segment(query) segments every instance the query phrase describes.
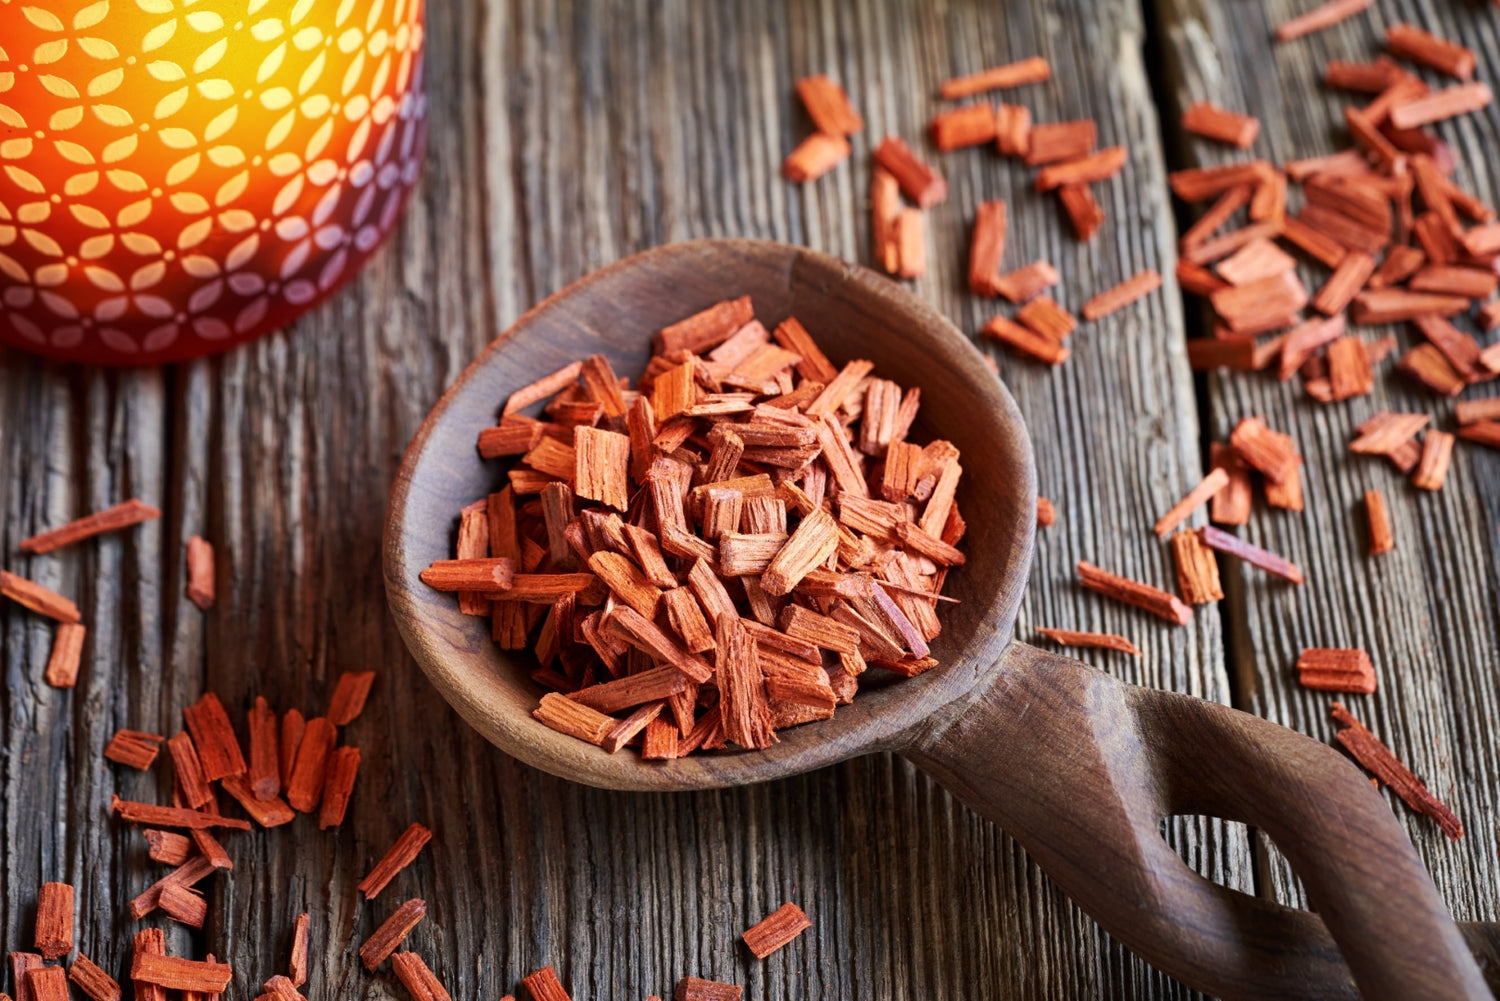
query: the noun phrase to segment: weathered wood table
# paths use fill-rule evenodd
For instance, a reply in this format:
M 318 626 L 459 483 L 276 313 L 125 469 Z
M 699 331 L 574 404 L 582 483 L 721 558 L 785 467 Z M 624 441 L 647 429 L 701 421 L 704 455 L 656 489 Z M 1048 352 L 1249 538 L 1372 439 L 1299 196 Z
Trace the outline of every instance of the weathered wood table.
M 1110 218 L 1097 240 L 1079 245 L 1018 163 L 978 149 L 941 157 L 952 194 L 931 216 L 931 272 L 914 287 L 970 332 L 997 308 L 963 291 L 968 222 L 978 201 L 1003 196 L 1012 208 L 1010 267 L 1043 256 L 1059 267 L 1065 306 L 1148 266 L 1169 276 L 1164 291 L 1075 334 L 1073 358 L 1058 370 L 999 358 L 1036 441 L 1041 491 L 1057 500 L 1061 521 L 1041 535 L 1020 635 L 1046 625 L 1125 632 L 1144 656 L 1097 655 L 1096 665 L 1125 679 L 1227 701 L 1326 740 L 1326 700 L 1294 685 L 1293 659 L 1303 645 L 1361 645 L 1376 654 L 1382 690 L 1357 710 L 1460 814 L 1469 835 L 1455 844 L 1391 799 L 1458 918 L 1495 920 L 1497 913 L 1497 540 L 1500 458 L 1461 444 L 1445 490 L 1419 496 L 1380 462 L 1352 462 L 1343 447 L 1352 426 L 1379 408 L 1448 410 L 1382 375 L 1373 396 L 1326 408 L 1265 377 L 1191 378 L 1182 345 L 1204 320 L 1171 281 L 1175 236 L 1165 171 L 1224 155 L 1178 133 L 1175 114 L 1188 99 L 1213 98 L 1263 116 L 1258 153 L 1278 160 L 1337 149 L 1340 99 L 1315 85 L 1325 58 L 1372 56 L 1386 21 L 1409 18 L 1480 50 L 1480 79 L 1497 79 L 1496 14 L 1478 3 L 1384 1 L 1346 26 L 1273 50 L 1269 28 L 1311 2 L 1102 1 L 624 3 L 439 3 L 428 6 L 429 155 L 421 187 L 398 236 L 351 288 L 293 329 L 217 359 L 166 370 L 91 372 L 6 353 L 0 380 L 0 562 L 77 598 L 92 631 L 78 688 L 60 692 L 41 683 L 52 629 L 14 606 L 0 608 L 3 697 L 3 948 L 29 947 L 37 885 L 52 878 L 78 885 L 80 943 L 104 968 L 124 977 L 132 932 L 123 904 L 159 875 L 140 836 L 106 815 L 111 795 L 168 801 L 166 768 L 145 776 L 104 763 L 99 752 L 119 726 L 175 733 L 183 705 L 213 689 L 239 718 L 257 693 L 281 709 L 320 710 L 341 670 L 378 669 L 373 699 L 347 735 L 364 757 L 348 821 L 326 834 L 310 822 L 228 838 L 236 869 L 212 882 L 204 933 L 168 932 L 173 951 L 214 952 L 234 965 L 238 998 L 284 967 L 294 915 L 312 913 L 311 999 L 406 996 L 390 976 L 363 973 L 357 944 L 403 898 L 425 896 L 431 910 L 411 939 L 459 999 L 498 999 L 536 966 L 554 964 L 579 1001 L 666 996 L 686 973 L 743 983 L 749 998 L 1163 998 L 1189 995 L 1099 932 L 1010 842 L 901 761 L 878 756 L 762 787 L 674 797 L 613 794 L 569 785 L 519 765 L 480 741 L 436 695 L 404 653 L 386 610 L 379 556 L 385 494 L 405 443 L 446 384 L 523 309 L 597 266 L 658 243 L 703 235 L 762 236 L 868 260 L 868 147 L 887 132 L 921 137 L 941 78 L 1037 53 L 1053 61 L 1054 80 L 1016 94 L 1043 120 L 1096 116 L 1103 141 L 1131 147 L 1126 172 L 1095 190 Z M 1167 582 L 1170 556 L 1147 527 L 1200 477 L 1206 445 L 1253 412 L 1295 435 L 1310 468 L 1305 513 L 1257 512 L 1247 533 L 1305 567 L 1308 586 L 1293 589 L 1234 569 L 1227 601 L 1177 630 L 1078 590 L 1071 577 L 1076 559 Z M 868 121 L 851 161 L 807 188 L 781 181 L 779 160 L 811 127 L 790 90 L 795 77 L 820 70 L 844 82 Z M 1165 834 L 1203 874 L 1237 888 L 1300 903 L 1300 890 L 1268 843 L 1236 824 L 1182 817 Z M 163 520 L 47 557 L 20 558 L 18 539 L 133 494 L 164 507 Z M 1498 112 L 1493 108 L 1440 129 L 1461 154 L 1460 181 L 1494 202 Z M 374 906 L 359 902 L 353 884 L 411 820 L 433 827 L 435 842 Z M 739 932 L 787 898 L 802 903 L 815 924 L 798 943 L 762 964 L 736 945 Z M 204 616 L 183 599 L 182 545 L 197 532 L 218 545 L 219 605 Z M 1362 555 L 1355 504 L 1371 486 L 1388 495 L 1398 549 L 1375 562 Z

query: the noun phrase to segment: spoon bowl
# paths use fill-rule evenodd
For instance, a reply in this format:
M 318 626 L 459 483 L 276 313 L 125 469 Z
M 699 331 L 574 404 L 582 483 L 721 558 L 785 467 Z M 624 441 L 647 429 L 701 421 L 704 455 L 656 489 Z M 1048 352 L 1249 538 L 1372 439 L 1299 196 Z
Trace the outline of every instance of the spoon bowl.
M 393 610 L 406 643 L 431 681 L 471 726 L 507 753 L 553 774 L 600 787 L 646 790 L 707 788 L 762 781 L 816 768 L 877 748 L 972 688 L 1009 640 L 1029 567 L 1035 522 L 1035 481 L 1029 439 L 1013 400 L 970 342 L 933 308 L 895 284 L 865 269 L 813 251 L 768 242 L 724 239 L 671 244 L 630 257 L 578 281 L 527 313 L 481 355 L 439 401 L 409 446 L 394 487 L 386 535 L 386 566 Z M 528 678 L 536 663 L 531 651 L 503 651 L 491 639 L 487 619 L 460 614 L 452 596 L 429 590 L 417 576 L 432 561 L 451 557 L 458 509 L 505 485 L 502 471 L 476 454 L 477 431 L 497 423 L 503 403 L 514 390 L 583 356 L 602 353 L 622 375 L 643 371 L 655 331 L 721 300 L 749 293 L 758 317 L 769 327 L 791 315 L 799 318 L 836 365 L 858 357 L 874 361 L 876 374 L 922 390 L 922 407 L 912 440 L 949 439 L 960 449 L 965 466 L 957 502 L 971 516 L 964 544 L 968 563 L 948 576 L 946 592 L 961 602 L 939 609 L 944 631 L 931 646 L 940 666 L 913 679 L 874 678 L 831 719 L 778 731 L 779 742 L 763 752 L 702 754 L 666 762 L 646 762 L 629 750 L 614 755 L 545 727 L 530 716 L 543 691 Z

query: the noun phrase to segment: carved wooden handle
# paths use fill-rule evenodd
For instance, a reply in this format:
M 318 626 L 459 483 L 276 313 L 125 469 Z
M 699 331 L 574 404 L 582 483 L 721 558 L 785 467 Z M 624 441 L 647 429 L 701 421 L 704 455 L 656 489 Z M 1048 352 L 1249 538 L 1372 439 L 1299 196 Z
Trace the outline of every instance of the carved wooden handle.
M 1190 697 L 1129 686 L 1069 658 L 1014 644 L 965 704 L 939 712 L 905 753 L 964 801 L 1008 831 L 1079 905 L 1128 947 L 1187 985 L 1227 998 L 1492 999 L 1492 994 L 1408 838 L 1388 808 L 1356 768 L 1330 747 L 1268 721 Z M 1305 884 L 1318 914 L 1291 909 L 1211 883 L 1188 868 L 1158 832 L 1161 819 L 1176 814 L 1206 814 L 1249 823 L 1270 835 Z

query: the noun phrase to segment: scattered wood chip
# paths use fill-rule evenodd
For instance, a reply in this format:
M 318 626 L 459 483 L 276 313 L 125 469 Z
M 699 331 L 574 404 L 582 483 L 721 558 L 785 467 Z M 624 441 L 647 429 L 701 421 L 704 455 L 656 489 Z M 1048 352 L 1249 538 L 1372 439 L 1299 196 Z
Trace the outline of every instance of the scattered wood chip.
M 1255 117 L 1230 111 L 1209 102 L 1198 102 L 1189 106 L 1183 113 L 1181 124 L 1186 131 L 1245 149 L 1250 147 L 1259 133 L 1260 123 Z
M 1097 144 L 1098 130 L 1096 122 L 1091 119 L 1049 123 L 1035 123 L 1030 126 L 1027 139 L 1028 148 L 1023 156 L 1027 166 L 1039 166 L 1083 157 L 1093 151 Z
M 177 790 L 185 804 L 194 809 L 203 809 L 214 800 L 214 792 L 205 777 L 202 764 L 192 739 L 187 732 L 179 732 L 166 742 L 172 761 Z
M 1335 402 L 1370 393 L 1374 387 L 1373 367 L 1363 341 L 1357 337 L 1347 336 L 1336 339 L 1330 344 L 1326 355 L 1330 388 L 1330 398 Z
M 336 727 L 325 717 L 316 717 L 308 720 L 294 760 L 287 788 L 286 802 L 296 811 L 306 813 L 316 810 L 321 799 L 327 774 L 327 764 L 338 737 Z
M 534 1001 L 571 1001 L 571 997 L 563 987 L 552 966 L 546 966 L 522 979 Z
M 1262 160 L 1208 167 L 1189 168 L 1172 172 L 1169 176 L 1169 183 L 1176 196 L 1187 202 L 1200 202 L 1220 195 L 1234 188 L 1260 183 L 1273 169 L 1270 164 Z
M 1390 551 L 1394 548 L 1394 540 L 1383 496 L 1378 490 L 1366 491 L 1364 498 L 1368 533 L 1367 535 L 1369 552 L 1374 555 Z
M 1460 425 L 1468 425 L 1487 420 L 1495 420 L 1500 419 L 1500 396 L 1483 399 L 1465 400 L 1456 402 L 1454 409 L 1456 422 Z
M 1451 316 L 1465 311 L 1469 305 L 1468 299 L 1462 296 L 1417 292 L 1396 288 L 1361 291 L 1354 299 L 1351 317 L 1356 324 L 1374 325 L 1415 319 L 1426 315 Z
M 1264 484 L 1265 495 L 1268 505 L 1282 509 L 1300 511 L 1304 509 L 1301 472 L 1300 467 L 1293 469 L 1289 475 L 1279 483 L 1267 479 Z
M 1476 63 L 1474 52 L 1466 47 L 1442 38 L 1408 23 L 1399 22 L 1388 26 L 1386 34 L 1386 46 L 1393 55 L 1419 63 L 1464 80 L 1469 79 L 1473 74 Z
M 807 137 L 787 155 L 783 162 L 782 171 L 784 178 L 794 183 L 807 183 L 818 179 L 851 155 L 852 147 L 845 138 L 816 132 Z
M 247 714 L 247 728 L 249 736 L 249 758 L 247 766 L 246 780 L 254 794 L 263 799 L 268 799 L 277 795 L 281 788 L 279 753 L 278 722 L 276 716 L 263 697 L 257 697 L 254 704 Z
M 232 973 L 231 966 L 222 963 L 190 960 L 184 958 L 137 951 L 132 964 L 131 977 L 135 981 L 153 984 L 172 990 L 189 990 L 210 993 L 222 993 L 228 986 Z
M 981 327 L 980 332 L 1037 360 L 1055 365 L 1060 364 L 1069 357 L 1070 351 L 1064 344 L 1057 340 L 1029 329 L 1003 316 L 994 316 Z
M 893 176 L 907 196 L 921 208 L 930 208 L 946 199 L 947 193 L 946 180 L 940 172 L 919 158 L 903 140 L 890 134 L 874 150 L 875 161 Z
M 1289 331 L 1281 346 L 1279 370 L 1279 377 L 1283 382 L 1296 373 L 1315 351 L 1342 336 L 1345 329 L 1345 319 L 1341 314 L 1326 318 L 1314 318 L 1300 323 Z
M 969 271 L 969 287 L 973 294 L 991 296 L 999 295 L 1000 270 L 1005 246 L 1007 225 L 1006 203 L 1002 200 L 982 201 L 977 208 L 971 244 Z
M 1000 104 L 995 108 L 997 150 L 1003 155 L 1025 157 L 1029 151 L 1032 117 L 1029 108 L 1020 105 Z
M 1456 265 L 1429 264 L 1412 275 L 1406 286 L 1412 290 L 1459 296 L 1471 299 L 1483 299 L 1492 296 L 1500 284 L 1500 276 L 1491 269 Z
M 420 823 L 412 823 L 357 887 L 367 900 L 373 900 L 403 868 L 409 865 L 432 837 L 431 831 Z
M 1303 687 L 1316 690 L 1360 694 L 1373 694 L 1377 687 L 1377 680 L 1369 654 L 1361 649 L 1305 648 L 1299 656 L 1296 665 L 1300 683 Z
M 1060 163 L 1048 165 L 1038 172 L 1034 184 L 1036 190 L 1044 192 L 1064 187 L 1075 187 L 1107 180 L 1122 170 L 1127 161 L 1128 151 L 1124 146 L 1107 147 L 1089 155 Z
M 47 684 L 59 688 L 71 688 L 75 685 L 81 662 L 83 646 L 87 630 L 81 623 L 60 623 L 57 628 L 44 677 Z
M 1024 325 L 1037 333 L 1059 342 L 1064 341 L 1076 328 L 1078 322 L 1072 314 L 1058 305 L 1054 299 L 1044 295 L 1033 299 L 1017 311 L 1016 318 Z
M 944 81 L 940 87 L 941 97 L 950 100 L 969 96 L 993 89 L 1011 88 L 1022 85 L 1046 81 L 1051 77 L 1050 64 L 1042 57 L 1031 57 L 1017 62 L 984 70 L 973 74 Z
M 1203 480 L 1156 522 L 1154 530 L 1158 537 L 1164 537 L 1186 521 L 1193 511 L 1207 502 L 1229 484 L 1229 474 L 1221 468 L 1212 469 Z
M 1084 318 L 1088 320 L 1095 320 L 1114 312 L 1132 303 L 1160 287 L 1162 283 L 1161 274 L 1148 268 L 1110 289 L 1096 295 L 1084 304 L 1081 311 Z
M 1076 568 L 1080 584 L 1084 587 L 1120 601 L 1133 605 L 1178 625 L 1184 625 L 1191 621 L 1193 610 L 1174 595 L 1161 589 L 1110 573 L 1084 561 L 1079 561 Z
M 1371 255 L 1355 250 L 1346 254 L 1325 283 L 1313 298 L 1312 304 L 1318 311 L 1330 316 L 1341 313 L 1366 284 L 1375 271 L 1376 261 Z
M 741 1001 L 743 994 L 743 987 L 694 977 L 683 977 L 677 985 L 674 994 L 674 1001 Z
M 391 957 L 393 968 L 397 977 L 411 994 L 414 1001 L 451 1001 L 451 996 L 444 986 L 418 954 L 409 951 L 396 953 Z
M 9 956 L 12 972 L 12 978 L 15 984 L 19 1001 L 31 1001 L 28 983 L 28 974 L 33 970 L 43 968 L 44 960 L 38 953 L 12 952 Z
M 1412 478 L 1413 485 L 1420 489 L 1434 491 L 1441 489 L 1449 468 L 1455 436 L 1449 433 L 1435 430 L 1428 430 L 1422 437 L 1422 450 L 1417 469 Z
M 1258 189 L 1255 184 L 1245 183 L 1228 189 L 1206 210 L 1199 217 L 1179 239 L 1179 249 L 1187 251 L 1199 246 L 1212 237 L 1233 218 L 1236 213 L 1252 201 Z
M 1334 701 L 1330 712 L 1339 727 L 1336 737 L 1355 759 L 1381 782 L 1391 787 L 1413 810 L 1433 818 L 1445 834 L 1452 840 L 1463 838 L 1464 826 L 1453 812 L 1434 795 L 1395 755 L 1340 703 Z
M 936 115 L 929 127 L 934 145 L 942 152 L 987 143 L 997 139 L 997 119 L 993 108 L 983 104 L 965 106 L 944 111 Z
M 1307 291 L 1294 271 L 1287 271 L 1243 285 L 1226 288 L 1210 294 L 1210 301 L 1214 309 L 1230 330 L 1239 333 L 1257 333 L 1287 325 L 1308 300 Z
M 1331 0 L 1279 25 L 1274 33 L 1277 42 L 1286 42 L 1332 26 L 1369 8 L 1374 0 Z
M 820 132 L 835 136 L 848 136 L 862 131 L 864 127 L 863 119 L 854 108 L 844 87 L 823 74 L 814 74 L 797 80 L 795 87 L 810 117 Z
M 1217 262 L 1215 269 L 1220 277 L 1232 286 L 1241 286 L 1280 276 L 1296 267 L 1296 259 L 1282 250 L 1269 237 L 1257 236 L 1249 240 L 1228 256 Z M 1241 188 L 1234 191 L 1247 190 Z
M 194 829 L 189 832 L 191 841 L 202 856 L 213 868 L 228 870 L 233 868 L 232 862 L 218 840 L 206 829 Z
M 1207 526 L 1199 530 L 1201 540 L 1205 546 L 1220 552 L 1235 556 L 1243 561 L 1296 584 L 1302 584 L 1305 578 L 1300 569 L 1279 555 L 1272 553 L 1213 526 Z
M 115 733 L 105 747 L 103 753 L 108 760 L 144 771 L 153 764 L 166 738 L 162 736 L 128 729 L 121 729 Z
M 1280 482 L 1292 473 L 1300 463 L 1301 459 L 1290 436 L 1271 430 L 1258 417 L 1242 419 L 1231 434 L 1230 443 L 1244 461 L 1274 482 Z
M 59 882 L 48 882 L 43 884 L 39 891 L 35 927 L 35 947 L 45 960 L 55 961 L 73 950 L 74 900 L 74 888 L 70 884 Z
M 1444 396 L 1456 396 L 1468 386 L 1468 380 L 1455 369 L 1443 352 L 1432 343 L 1425 343 L 1412 348 L 1398 360 L 1397 367 L 1404 375 L 1433 393 Z
M 1037 632 L 1060 645 L 1107 649 L 1138 656 L 1142 652 L 1132 643 L 1123 637 L 1113 634 L 1067 630 L 1048 627 L 1039 627 Z
M 171 919 L 186 926 L 197 929 L 201 929 L 207 917 L 207 902 L 203 896 L 191 888 L 178 883 L 171 883 L 161 887 L 157 899 L 157 906 Z
M 255 823 L 264 828 L 280 826 L 291 822 L 295 816 L 295 811 L 279 797 L 262 798 L 256 795 L 250 787 L 244 776 L 228 776 L 220 782 L 221 789 L 230 794 L 253 819 Z
M 1059 282 L 1059 274 L 1051 264 L 1045 261 L 1035 261 L 1021 268 L 1003 275 L 995 282 L 995 289 L 1000 295 L 1014 303 L 1025 303 Z
M 25 539 L 20 541 L 18 548 L 29 554 L 44 554 L 85 539 L 159 518 L 161 511 L 136 499 L 129 499 L 119 504 Z
M 1418 271 L 1426 261 L 1426 255 L 1421 249 L 1404 245 L 1398 245 L 1390 249 L 1379 267 L 1366 284 L 1371 289 L 1385 288 L 1402 283 Z
M 198 535 L 194 535 L 189 539 L 186 549 L 186 568 L 187 574 L 186 595 L 200 610 L 207 611 L 213 606 L 215 599 L 215 554 L 211 544 Z
M 663 328 L 654 339 L 653 344 L 656 354 L 671 355 L 680 351 L 702 353 L 726 340 L 755 317 L 750 296 L 723 300 L 691 316 Z M 541 388 L 529 402 L 538 402 L 563 390 L 577 378 L 582 369 L 582 361 L 566 366 L 553 376 L 532 385 Z M 559 382 L 556 378 L 566 373 L 571 373 Z M 511 409 L 507 402 L 507 413 Z
M 149 829 L 142 831 L 148 845 L 148 856 L 152 859 L 175 867 L 182 865 L 195 850 L 194 842 L 189 837 L 172 832 Z
M 247 767 L 232 726 L 222 704 L 216 695 L 211 692 L 203 695 L 196 704 L 183 708 L 184 718 L 202 764 L 205 778 L 209 781 L 216 781 L 225 777 L 245 773 Z
M 1057 187 L 1058 197 L 1078 239 L 1085 242 L 1091 240 L 1105 221 L 1105 214 L 1103 208 L 1096 201 L 1088 184 L 1081 181 L 1077 183 L 1064 183 Z
M 126 822 L 153 825 L 160 827 L 171 827 L 192 829 L 217 826 L 240 830 L 250 830 L 249 822 L 210 813 L 175 807 L 165 807 L 134 801 L 121 800 L 117 796 L 112 799 L 111 812 L 118 813 Z
M 331 699 L 327 716 L 328 721 L 336 726 L 345 726 L 358 717 L 362 711 L 374 681 L 376 672 L 372 671 L 346 671 L 341 673 Z
M 122 994 L 121 985 L 94 963 L 80 951 L 69 966 L 68 976 L 79 990 L 95 1001 L 120 1001 Z
M 1494 420 L 1481 420 L 1460 427 L 1457 432 L 1458 437 L 1494 448 L 1500 448 L 1500 421 Z
M 1199 533 L 1186 529 L 1176 533 L 1172 540 L 1180 594 L 1189 605 L 1200 605 L 1224 599 L 1216 557 L 1203 543 Z
M 1354 453 L 1385 455 L 1390 454 L 1417 435 L 1427 424 L 1430 419 L 1429 415 L 1381 411 L 1355 429 L 1359 435 L 1349 446 Z
M 803 931 L 812 926 L 811 922 L 803 910 L 794 903 L 788 902 L 744 932 L 742 938 L 747 946 L 757 958 L 763 959 L 790 943 Z
M 1210 509 L 1210 520 L 1217 523 L 1236 525 L 1248 523 L 1252 504 L 1252 486 L 1249 467 L 1231 445 L 1215 442 L 1210 445 L 1210 465 L 1222 469 L 1228 474 L 1229 482 L 1213 496 Z
M 425 916 L 427 908 L 425 900 L 414 898 L 402 904 L 366 938 L 359 950 L 360 960 L 367 970 L 374 971 L 400 946 L 410 932 Z
M 896 222 L 902 210 L 900 186 L 895 176 L 878 164 L 872 171 L 870 196 L 872 215 L 873 252 L 875 260 L 886 273 L 893 274 L 898 272 L 900 264 L 900 250 L 896 232 Z
M 912 208 L 902 208 L 895 221 L 895 238 L 898 249 L 899 264 L 896 272 L 900 277 L 911 279 L 922 277 L 926 271 L 926 222 L 924 213 Z
M 81 614 L 75 603 L 43 586 L 5 570 L 0 570 L 0 594 L 33 611 L 63 623 L 76 623 L 80 621 Z
M 335 749 L 328 758 L 319 809 L 319 830 L 340 826 L 345 816 L 360 762 L 359 748 L 346 746 Z
M 295 921 L 288 967 L 288 976 L 294 987 L 301 987 L 308 978 L 310 916 L 307 912 L 299 915 Z
M 18 993 L 24 994 L 29 992 L 31 1001 L 69 1001 L 66 972 L 59 966 L 43 966 L 28 970 L 26 976 L 26 992 L 18 985 Z

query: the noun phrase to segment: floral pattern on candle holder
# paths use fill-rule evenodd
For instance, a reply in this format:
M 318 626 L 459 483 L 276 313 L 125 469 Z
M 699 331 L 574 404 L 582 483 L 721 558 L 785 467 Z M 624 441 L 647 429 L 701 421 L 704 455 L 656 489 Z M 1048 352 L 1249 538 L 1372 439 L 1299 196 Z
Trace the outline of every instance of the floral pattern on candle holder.
M 237 0 L 213 3 L 178 0 L 102 0 L 48 4 L 0 1 L 0 341 L 58 357 L 112 364 L 169 361 L 217 351 L 284 325 L 346 281 L 392 229 L 418 174 L 425 138 L 422 0 Z

